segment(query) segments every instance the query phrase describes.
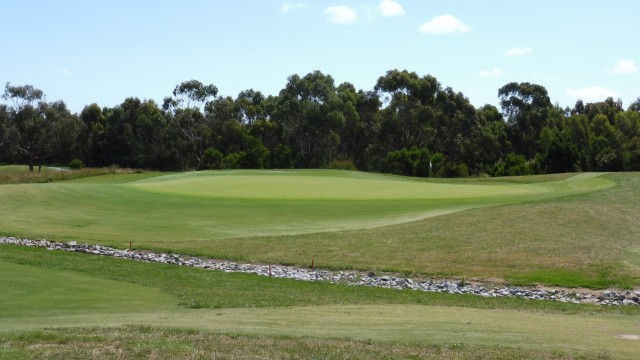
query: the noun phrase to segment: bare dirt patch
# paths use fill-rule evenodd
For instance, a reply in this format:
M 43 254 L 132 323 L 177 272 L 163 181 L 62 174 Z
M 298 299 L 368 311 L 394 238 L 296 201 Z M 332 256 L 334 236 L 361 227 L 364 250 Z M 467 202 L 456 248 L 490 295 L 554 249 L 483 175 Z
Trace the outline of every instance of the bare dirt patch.
M 640 335 L 624 334 L 619 336 L 621 337 L 620 338 L 628 340 L 640 340 Z

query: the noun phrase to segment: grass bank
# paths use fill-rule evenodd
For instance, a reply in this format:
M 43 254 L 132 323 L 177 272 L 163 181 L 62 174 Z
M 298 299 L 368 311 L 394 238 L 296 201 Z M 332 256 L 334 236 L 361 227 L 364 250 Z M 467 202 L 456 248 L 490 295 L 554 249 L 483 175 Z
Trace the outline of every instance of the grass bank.
M 640 284 L 639 258 L 640 213 L 636 199 L 640 196 L 640 176 L 636 174 L 590 174 L 496 179 L 428 180 L 352 172 L 315 171 L 235 171 L 186 173 L 162 176 L 131 174 L 90 177 L 63 183 L 0 185 L 0 232 L 9 235 L 103 244 L 123 248 L 131 241 L 135 247 L 244 261 L 307 265 L 314 259 L 319 267 L 414 273 L 471 279 L 486 279 L 516 283 L 600 288 L 607 287 L 632 287 Z

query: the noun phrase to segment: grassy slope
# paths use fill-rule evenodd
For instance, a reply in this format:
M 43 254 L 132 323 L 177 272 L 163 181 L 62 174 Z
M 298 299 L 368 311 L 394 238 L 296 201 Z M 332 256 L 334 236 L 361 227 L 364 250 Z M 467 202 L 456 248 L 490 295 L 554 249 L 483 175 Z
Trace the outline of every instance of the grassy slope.
M 0 272 L 10 272 L 0 277 L 0 301 L 3 312 L 0 318 L 0 357 L 47 356 L 80 356 L 95 348 L 102 353 L 89 353 L 94 356 L 133 356 L 143 349 L 157 351 L 158 347 L 175 356 L 182 354 L 199 354 L 204 357 L 219 350 L 228 356 L 276 357 L 306 353 L 323 345 L 327 357 L 349 354 L 358 357 L 378 357 L 420 354 L 424 357 L 448 355 L 465 358 L 493 358 L 500 354 L 527 355 L 551 358 L 563 354 L 608 355 L 618 358 L 632 358 L 640 349 L 640 342 L 621 339 L 621 335 L 637 335 L 640 315 L 636 308 L 613 308 L 510 299 L 493 299 L 299 282 L 239 274 L 229 274 L 196 269 L 10 246 L 0 246 Z M 270 347 L 265 354 L 251 344 L 252 340 Z M 289 350 L 281 355 L 276 348 L 280 344 Z M 82 330 L 96 325 L 102 329 Z M 231 340 L 219 334 L 231 334 Z M 51 293 L 50 298 L 37 295 Z
M 132 241 L 147 247 L 156 247 L 179 238 L 187 248 L 190 241 L 211 240 L 248 236 L 297 234 L 377 227 L 470 208 L 525 201 L 535 198 L 554 196 L 609 186 L 609 182 L 596 178 L 540 184 L 503 184 L 499 186 L 482 184 L 433 184 L 408 179 L 368 174 L 330 171 L 243 172 L 190 173 L 164 176 L 130 184 L 86 184 L 69 183 L 5 185 L 0 187 L 0 212 L 7 215 L 0 219 L 0 228 L 3 232 L 29 236 L 94 241 L 123 246 Z
M 640 231 L 636 199 L 640 190 L 639 177 L 634 174 L 618 174 L 595 178 L 587 173 L 567 180 L 566 175 L 559 176 L 489 179 L 467 179 L 459 181 L 428 181 L 370 174 L 328 171 L 242 172 L 179 174 L 145 179 L 148 175 L 107 176 L 81 179 L 84 184 L 70 183 L 1 186 L 0 228 L 3 233 L 56 239 L 95 242 L 124 247 L 132 240 L 135 246 L 258 262 L 309 264 L 312 258 L 322 267 L 400 271 L 472 278 L 497 278 L 524 283 L 539 282 L 556 285 L 597 287 L 637 285 L 640 281 L 637 251 Z M 430 211 L 437 213 L 465 208 L 526 201 L 560 195 L 570 196 L 556 200 L 550 199 L 525 204 L 476 209 L 410 222 Z M 606 179 L 614 180 L 619 186 L 581 195 L 572 194 L 609 186 L 612 182 Z M 331 198 L 334 193 L 351 198 L 347 201 Z M 273 193 L 286 199 L 273 199 Z M 382 227 L 398 221 L 410 221 Z
M 465 211 L 409 223 L 373 229 L 281 237 L 246 238 L 239 240 L 220 240 L 215 243 L 215 248 L 225 249 L 223 254 L 238 254 L 251 260 L 269 262 L 284 258 L 304 265 L 312 256 L 320 266 L 415 271 L 446 276 L 474 276 L 484 278 L 500 278 L 525 283 L 537 282 L 557 285 L 598 287 L 639 285 L 640 281 L 640 212 L 640 177 L 635 174 L 612 174 L 605 177 L 617 182 L 619 186 L 601 191 L 553 200 Z

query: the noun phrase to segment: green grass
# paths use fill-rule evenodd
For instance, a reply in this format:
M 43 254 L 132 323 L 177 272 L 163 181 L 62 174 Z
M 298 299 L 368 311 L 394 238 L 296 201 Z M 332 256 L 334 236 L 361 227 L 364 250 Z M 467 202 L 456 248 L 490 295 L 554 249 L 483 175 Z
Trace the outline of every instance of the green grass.
M 110 174 L 44 184 L 0 185 L 0 233 L 128 247 L 129 240 L 139 247 L 251 261 L 308 265 L 312 257 L 319 267 L 393 271 L 536 284 L 583 287 L 631 287 L 640 285 L 640 176 L 636 174 L 572 174 L 494 179 L 429 180 L 341 171 L 229 171 L 162 175 L 157 173 Z M 199 269 L 2 245 L 0 260 L 0 358 L 186 358 L 305 358 L 328 359 L 361 358 L 456 358 L 461 359 L 528 358 L 637 358 L 640 346 L 640 309 L 633 307 L 610 307 L 504 298 L 489 298 L 293 281 L 245 274 L 213 272 Z M 0 167 L 0 171 L 19 173 L 25 170 Z
M 0 358 L 40 357 L 134 357 L 156 354 L 171 357 L 208 357 L 219 351 L 218 356 L 233 358 L 244 356 L 251 358 L 280 357 L 305 358 L 316 353 L 323 358 L 343 358 L 346 354 L 358 358 L 423 357 L 493 358 L 501 354 L 508 358 L 519 354 L 543 359 L 606 355 L 615 358 L 632 358 L 640 349 L 640 342 L 623 339 L 621 335 L 639 335 L 640 309 L 629 307 L 619 308 L 512 299 L 496 299 L 303 282 L 174 266 L 3 245 L 0 252 Z
M 109 280 L 77 272 L 54 270 L 43 271 L 43 268 L 29 265 L 21 265 L 2 261 L 0 267 L 0 302 L 4 310 L 0 313 L 0 319 L 21 316 L 39 316 L 68 315 L 88 312 L 105 314 L 114 313 L 140 313 L 149 308 L 159 309 L 175 302 L 173 298 L 158 289 L 149 288 L 120 281 Z
M 567 303 L 540 301 L 525 301 L 514 298 L 486 298 L 469 295 L 462 296 L 449 294 L 406 291 L 368 287 L 359 287 L 264 277 L 247 274 L 215 272 L 194 268 L 160 264 L 153 264 L 75 253 L 46 251 L 38 248 L 26 248 L 8 245 L 0 245 L 0 264 L 21 265 L 35 270 L 29 273 L 42 276 L 44 280 L 24 278 L 23 285 L 33 282 L 52 284 L 64 288 L 67 282 L 64 276 L 70 272 L 84 275 L 88 277 L 135 285 L 143 288 L 158 289 L 171 296 L 177 306 L 191 308 L 285 307 L 294 306 L 368 304 L 415 304 L 441 306 L 457 306 L 490 309 L 528 310 L 572 314 L 610 313 L 615 314 L 637 314 L 640 310 L 630 307 L 615 308 L 596 306 L 579 306 Z M 0 281 L 6 281 L 4 287 L 8 289 L 13 281 L 10 271 Z M 42 299 L 45 307 L 54 308 L 54 304 Z M 13 304 L 22 310 L 21 302 Z M 16 297 L 7 296 L 6 302 Z M 161 304 L 166 302 L 159 297 Z M 59 271 L 63 276 L 58 276 Z
M 0 356 L 6 359 L 40 358 L 55 359 L 99 358 L 104 359 L 143 358 L 234 359 L 389 359 L 540 359 L 572 359 L 577 358 L 569 353 L 556 350 L 511 348 L 503 346 L 477 346 L 458 344 L 435 345 L 431 344 L 412 344 L 393 342 L 382 343 L 369 341 L 343 339 L 227 334 L 220 334 L 199 330 L 168 329 L 143 326 L 129 326 L 118 328 L 82 328 L 51 330 L 41 330 L 13 335 L 0 335 Z
M 494 179 L 430 180 L 354 172 L 309 170 L 305 171 L 224 171 L 187 173 L 158 176 L 152 173 L 98 176 L 63 183 L 0 185 L 0 232 L 10 235 L 105 244 L 123 248 L 133 242 L 135 247 L 257 262 L 308 265 L 313 257 L 320 268 L 378 270 L 445 276 L 598 288 L 611 286 L 628 287 L 640 284 L 640 271 L 632 265 L 640 234 L 637 199 L 640 194 L 640 177 L 636 174 L 600 174 L 558 175 Z

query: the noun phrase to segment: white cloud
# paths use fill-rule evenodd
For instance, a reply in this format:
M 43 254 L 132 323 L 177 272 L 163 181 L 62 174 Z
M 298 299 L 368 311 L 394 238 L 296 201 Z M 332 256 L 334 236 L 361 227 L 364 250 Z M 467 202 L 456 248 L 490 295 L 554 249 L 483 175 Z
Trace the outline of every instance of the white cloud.
M 446 14 L 434 18 L 430 21 L 423 24 L 418 28 L 421 33 L 427 33 L 431 34 L 440 35 L 461 32 L 469 32 L 470 28 L 460 20 L 455 17 L 451 15 Z
M 587 101 L 602 101 L 609 97 L 617 98 L 618 94 L 611 90 L 601 87 L 593 86 L 588 88 L 578 89 L 566 89 L 565 94 L 575 99 L 581 99 Z
M 388 17 L 400 16 L 405 15 L 404 7 L 397 2 L 393 0 L 382 0 L 378 6 L 378 10 L 383 16 Z
M 504 54 L 509 57 L 514 57 L 528 55 L 533 53 L 533 49 L 529 47 L 523 47 L 517 48 L 519 47 L 514 47 L 509 50 Z
M 611 74 L 620 75 L 624 75 L 635 74 L 638 70 L 637 66 L 633 60 L 628 60 L 620 59 L 609 72 Z
M 490 70 L 484 70 L 479 73 L 479 76 L 485 78 L 497 78 L 501 77 L 503 73 L 502 69 L 496 67 Z
M 285 3 L 280 6 L 280 10 L 284 13 L 289 13 L 293 11 L 300 10 L 302 10 L 309 7 L 309 5 L 304 3 Z
M 353 24 L 358 21 L 358 16 L 357 11 L 347 6 L 342 5 L 338 6 L 333 6 L 326 9 L 322 12 L 328 16 L 328 20 L 333 23 L 343 25 Z
M 68 69 L 63 69 L 62 71 L 61 69 L 61 74 L 67 76 L 71 75 L 73 73 Z

